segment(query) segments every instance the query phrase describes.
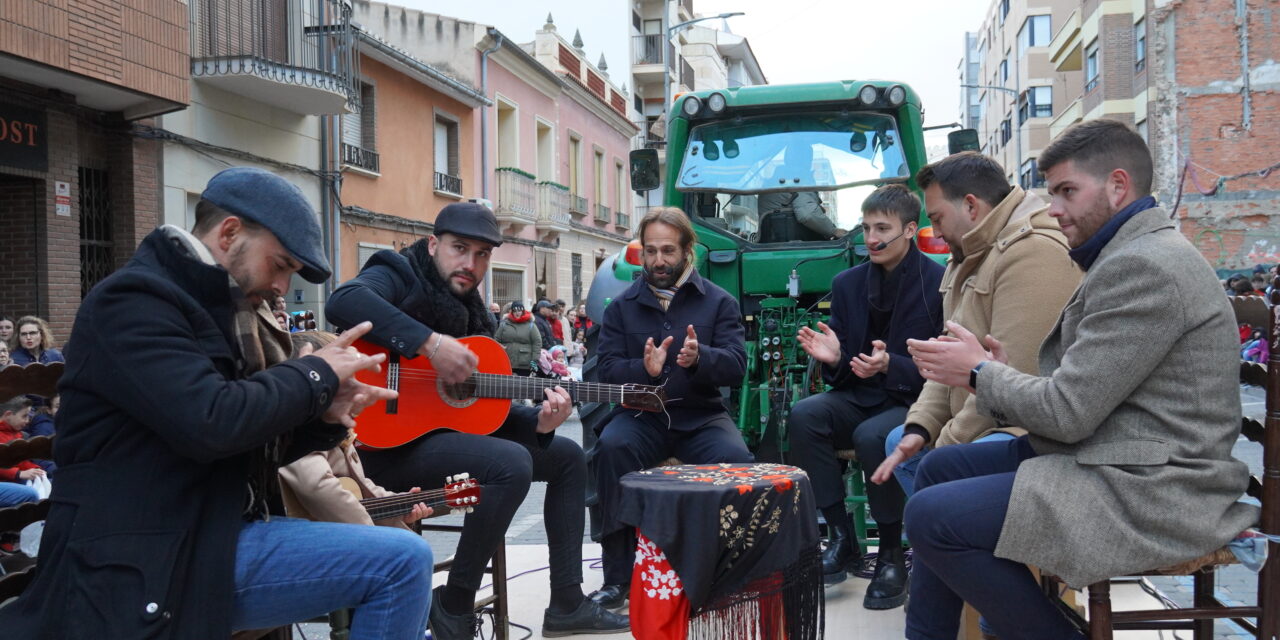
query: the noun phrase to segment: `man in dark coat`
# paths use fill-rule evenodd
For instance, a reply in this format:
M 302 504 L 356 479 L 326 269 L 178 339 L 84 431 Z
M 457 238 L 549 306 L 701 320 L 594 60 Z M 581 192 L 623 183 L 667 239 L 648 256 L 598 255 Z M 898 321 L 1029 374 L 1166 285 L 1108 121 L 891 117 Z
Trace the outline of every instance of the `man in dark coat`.
M 421 638 L 429 597 L 432 554 L 423 540 L 407 531 L 266 517 L 278 466 L 311 451 L 334 447 L 364 406 L 395 394 L 358 383 L 351 376 L 382 361 L 345 348 L 369 327 L 363 324 L 327 348 L 290 360 L 287 335 L 280 331 L 265 302 L 287 289 L 292 272 L 319 283 L 329 275 L 316 217 L 299 189 L 282 179 L 258 169 L 232 168 L 214 176 L 197 207 L 195 235 L 167 225 L 146 236 L 131 262 L 96 286 L 81 304 L 67 350 L 54 457 L 60 468 L 53 491 L 35 579 L 20 599 L 0 609 L 0 628 L 12 638 L 167 638 L 225 640 L 233 630 L 283 625 L 340 608 L 355 607 L 351 638 Z
M 797 337 L 805 352 L 823 364 L 823 378 L 833 389 L 795 403 L 788 420 L 789 462 L 805 470 L 810 476 L 817 504 L 830 527 L 830 543 L 822 559 L 828 584 L 842 582 L 855 556 L 842 479 L 842 462 L 836 458 L 835 450 L 854 448 L 865 476 L 869 477 L 885 458 L 885 437 L 900 424 L 925 383 L 906 351 L 907 338 L 926 339 L 939 335 L 943 319 L 939 289 L 944 268 L 920 252 L 913 241 L 921 206 L 920 200 L 903 185 L 888 185 L 876 190 L 864 201 L 862 226 L 870 261 L 840 273 L 832 282 L 831 325 L 819 323 L 819 332 L 804 326 Z M 893 479 L 881 484 L 866 483 L 867 499 L 881 539 L 874 578 L 867 588 L 863 606 L 872 609 L 887 609 L 902 605 L 907 595 L 907 574 L 901 544 L 904 493 Z
M 666 207 L 651 210 L 637 226 L 643 249 L 643 276 L 606 307 L 598 343 L 599 381 L 616 384 L 664 384 L 667 397 L 666 412 L 639 414 L 618 406 L 603 424 L 592 460 L 601 510 L 604 586 L 591 597 L 610 609 L 626 605 L 636 544 L 635 531 L 618 520 L 620 478 L 627 473 L 651 467 L 673 455 L 686 463 L 752 462 L 753 458 L 722 403 L 719 387 L 740 383 L 746 364 L 743 328 L 737 301 L 723 289 L 701 277 L 693 266 L 695 233 L 687 216 L 678 208 Z
M 487 563 L 497 549 L 532 480 L 548 482 L 544 511 L 549 547 L 551 598 L 542 623 L 544 635 L 623 632 L 630 628 L 627 618 L 605 610 L 584 597 L 581 587 L 586 463 L 581 447 L 570 439 L 552 434 L 572 410 L 570 395 L 558 386 L 548 391 L 540 409 L 515 404 L 494 437 L 438 429 L 411 443 L 391 449 L 365 449 L 360 453 L 369 476 L 385 487 L 398 491 L 441 485 L 443 476 L 467 472 L 484 486 L 484 498 L 467 517 L 447 584 L 438 587 L 432 600 L 430 624 L 433 636 L 441 640 L 471 639 L 477 619 L 471 609 Z M 492 319 L 476 289 L 487 270 L 492 249 L 502 243 L 496 218 L 488 208 L 471 202 L 447 205 L 436 218 L 434 234 L 397 253 L 386 249 L 373 255 L 359 274 L 335 291 L 326 308 L 331 321 L 342 327 L 370 320 L 375 324 L 368 338 L 405 358 L 425 356 L 444 382 L 461 382 L 473 373 L 479 360 L 457 337 L 494 334 Z
M 555 314 L 555 304 L 545 299 L 537 302 L 534 311 L 534 320 L 542 339 L 542 350 L 549 350 L 554 346 L 559 343 L 555 337 L 552 323 L 557 321 L 554 316 Z

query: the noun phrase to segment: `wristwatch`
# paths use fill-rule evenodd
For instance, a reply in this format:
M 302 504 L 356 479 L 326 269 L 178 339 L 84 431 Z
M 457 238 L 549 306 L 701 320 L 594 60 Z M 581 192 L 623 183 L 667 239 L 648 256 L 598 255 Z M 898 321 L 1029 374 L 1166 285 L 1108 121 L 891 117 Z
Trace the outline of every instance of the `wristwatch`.
M 973 389 L 976 394 L 978 375 L 979 371 L 986 365 L 988 361 L 981 361 L 970 371 L 969 378 L 969 387 Z

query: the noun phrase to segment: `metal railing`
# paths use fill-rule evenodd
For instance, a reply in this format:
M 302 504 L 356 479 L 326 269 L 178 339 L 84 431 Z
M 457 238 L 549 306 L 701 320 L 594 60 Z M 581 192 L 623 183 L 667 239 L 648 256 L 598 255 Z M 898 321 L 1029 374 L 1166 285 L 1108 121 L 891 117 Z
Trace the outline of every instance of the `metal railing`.
M 602 204 L 596 204 L 595 219 L 596 221 L 608 223 L 611 219 L 611 212 L 610 208 Z
M 681 58 L 680 79 L 680 83 L 687 87 L 689 91 L 696 91 L 695 78 L 695 74 L 693 69 L 686 59 Z
M 654 133 L 651 130 L 656 121 L 640 120 L 633 123 L 641 130 L 637 137 L 643 148 L 664 148 L 666 143 L 665 137 Z
M 635 65 L 663 64 L 663 39 L 661 34 L 653 34 L 651 35 L 636 35 L 632 37 L 632 61 Z
M 342 143 L 341 148 L 342 164 L 376 173 L 380 173 L 380 157 L 377 152 L 346 143 Z
M 462 181 L 460 177 L 438 172 L 434 172 L 434 188 L 435 190 L 457 195 L 462 195 Z
M 189 0 L 189 34 L 193 77 L 250 74 L 260 76 L 277 82 L 323 89 L 346 95 L 351 110 L 359 110 L 359 92 L 357 88 L 358 58 L 355 52 L 355 33 L 350 20 L 351 6 L 344 0 Z
M 629 230 L 631 225 L 630 219 L 630 215 L 619 211 L 615 213 L 615 227 Z
M 536 215 L 535 181 L 534 176 L 518 169 L 506 167 L 500 167 L 495 170 L 497 180 L 497 198 L 495 214 L 502 215 L 510 215 L 532 220 Z
M 558 226 L 566 228 L 570 226 L 571 216 L 569 212 L 569 203 L 570 195 L 567 187 L 551 182 L 542 182 L 537 184 L 538 202 L 537 223 L 541 225 Z
M 589 206 L 586 198 L 570 192 L 569 199 L 569 212 L 584 215 L 589 212 Z

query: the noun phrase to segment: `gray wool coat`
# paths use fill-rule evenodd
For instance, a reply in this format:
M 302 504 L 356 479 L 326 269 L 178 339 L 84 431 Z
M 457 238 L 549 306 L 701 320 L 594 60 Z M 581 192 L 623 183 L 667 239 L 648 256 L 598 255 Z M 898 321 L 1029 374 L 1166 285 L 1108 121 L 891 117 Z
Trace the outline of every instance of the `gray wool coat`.
M 994 362 L 980 370 L 977 383 L 978 411 L 999 421 L 1025 426 L 1038 457 L 1023 462 L 1017 471 L 1008 511 L 995 555 L 1037 566 L 1078 588 L 1107 578 L 1166 566 L 1194 558 L 1220 547 L 1258 520 L 1258 508 L 1238 501 L 1247 485 L 1248 468 L 1230 454 L 1242 426 L 1238 387 L 1239 340 L 1233 313 L 1212 269 L 1170 221 L 1168 212 L 1158 207 L 1138 213 L 1124 224 L 1101 252 L 1040 348 L 1038 377 Z

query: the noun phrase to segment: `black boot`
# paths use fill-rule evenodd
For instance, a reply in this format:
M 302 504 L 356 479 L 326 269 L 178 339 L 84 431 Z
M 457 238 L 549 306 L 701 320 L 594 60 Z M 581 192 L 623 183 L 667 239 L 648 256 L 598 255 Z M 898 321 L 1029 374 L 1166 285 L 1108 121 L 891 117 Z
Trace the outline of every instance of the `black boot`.
M 847 524 L 828 524 L 829 532 L 829 538 L 828 545 L 822 555 L 822 565 L 825 585 L 832 585 L 843 582 L 847 577 L 847 571 L 858 556 L 854 552 L 853 537 Z
M 874 576 L 867 589 L 864 599 L 864 608 L 876 610 L 891 609 L 903 605 L 908 598 L 909 576 L 905 563 L 905 554 L 900 542 L 897 538 L 887 541 L 883 536 L 877 558 Z

